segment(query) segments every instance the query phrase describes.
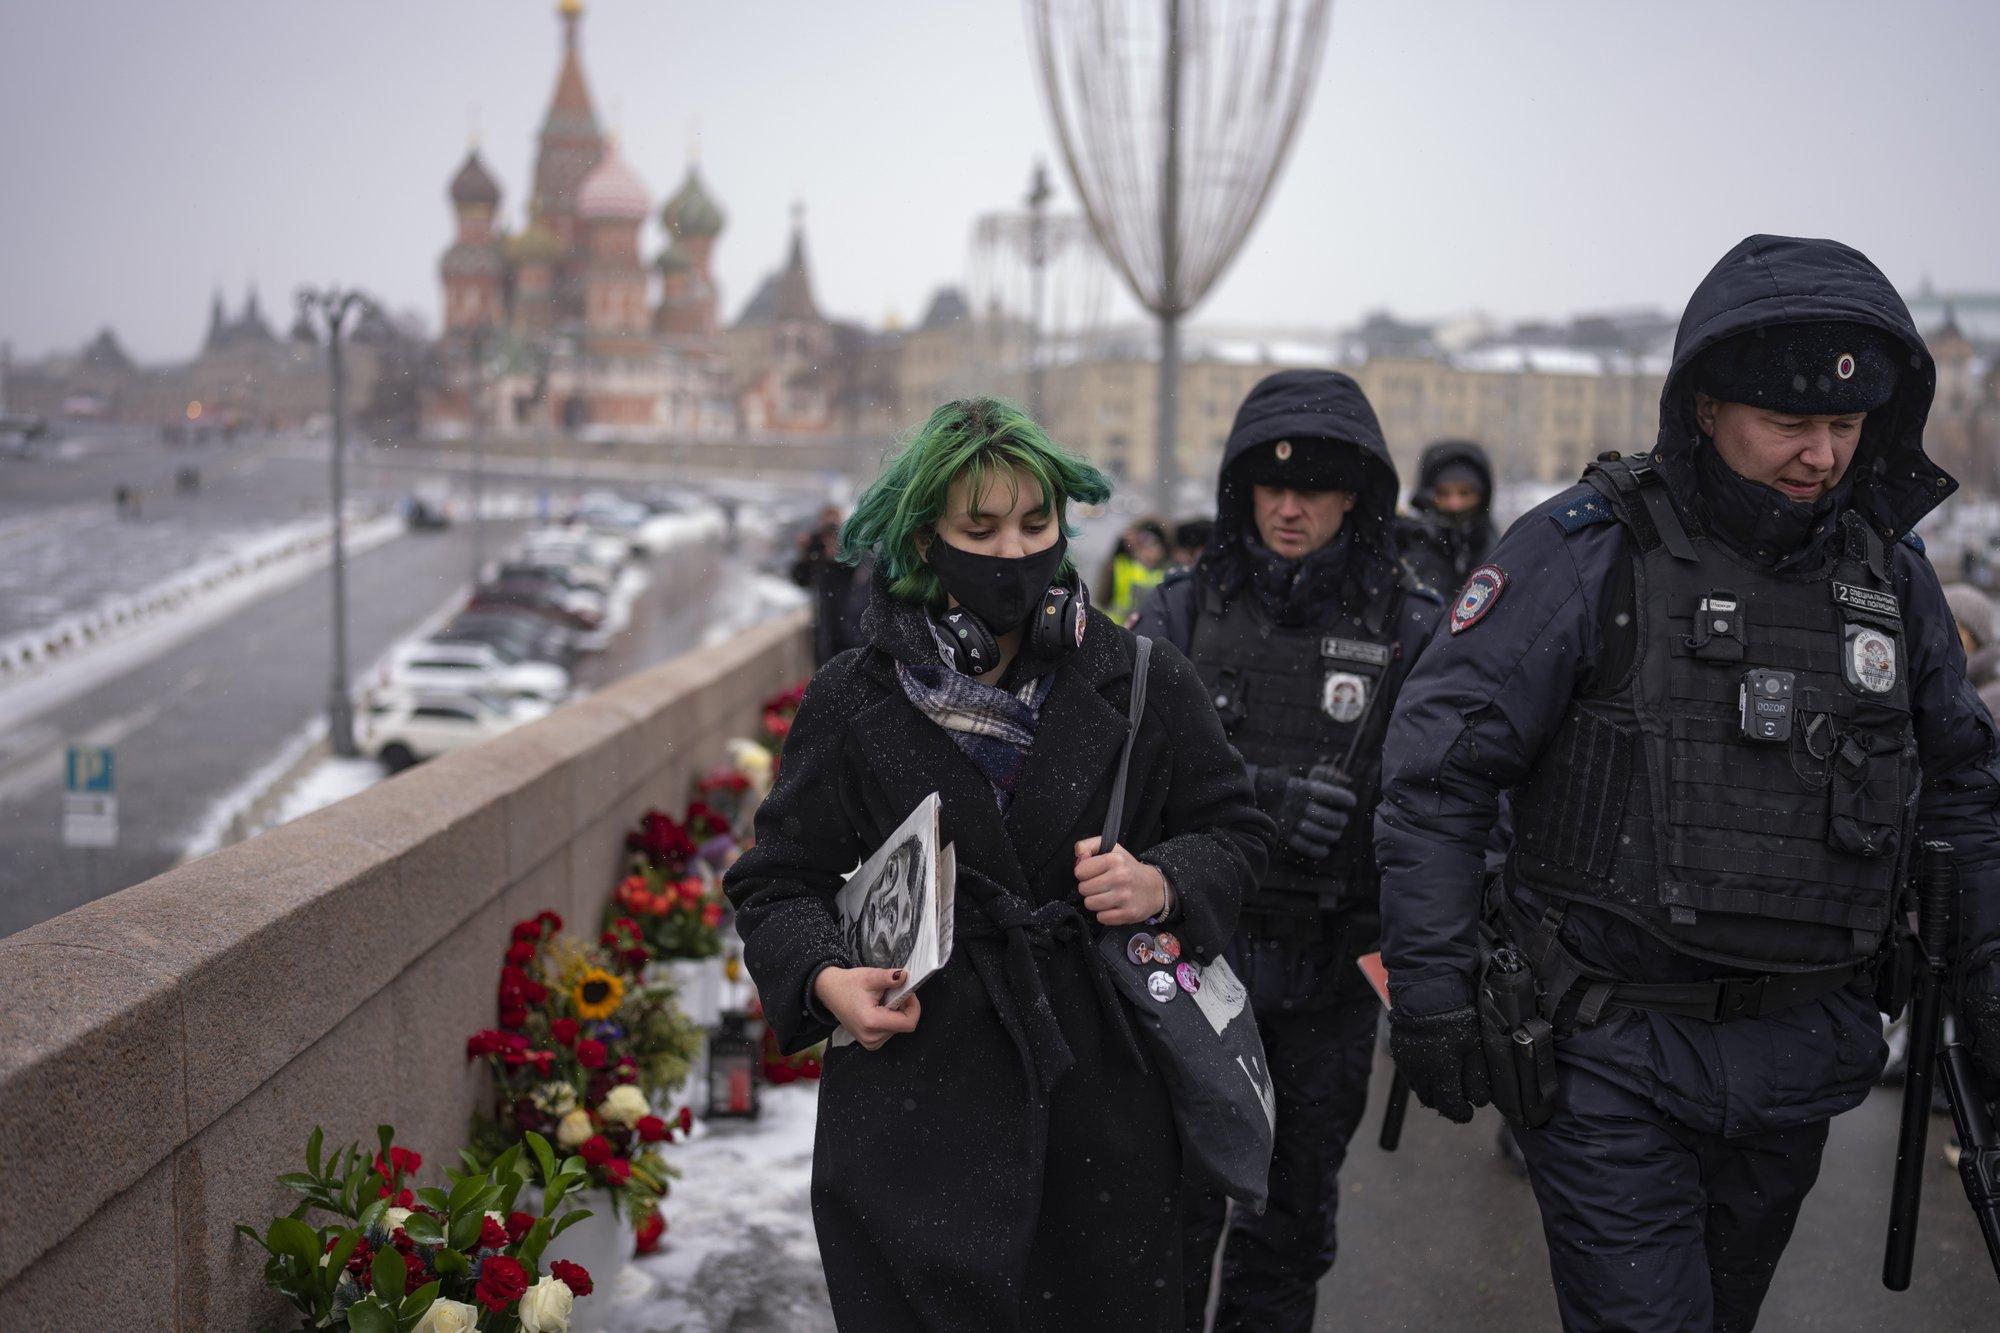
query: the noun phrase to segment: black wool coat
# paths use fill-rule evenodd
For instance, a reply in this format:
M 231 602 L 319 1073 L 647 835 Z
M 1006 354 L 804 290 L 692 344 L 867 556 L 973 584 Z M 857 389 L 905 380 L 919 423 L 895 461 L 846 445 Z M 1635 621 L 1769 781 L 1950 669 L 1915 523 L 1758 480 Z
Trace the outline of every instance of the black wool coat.
M 1175 1202 L 1181 1164 L 1164 1085 L 1140 1052 L 1096 959 L 1074 881 L 1074 843 L 1101 832 L 1126 721 L 1136 640 L 1093 610 L 1082 644 L 1056 666 L 1029 758 L 1004 817 L 981 771 L 901 691 L 895 665 L 938 660 L 921 611 L 877 597 L 870 646 L 842 653 L 815 674 L 787 740 L 778 781 L 756 816 L 756 840 L 725 880 L 768 1022 L 787 1051 L 828 1038 L 833 1028 L 806 993 L 822 965 L 850 966 L 832 902 L 844 879 L 933 790 L 942 794 L 941 837 L 955 845 L 959 877 L 952 959 L 921 987 L 919 1027 L 871 1052 L 854 1043 L 829 1049 L 822 1080 L 813 1185 L 815 1220 L 837 1317 L 845 1328 L 1017 1329 L 1095 1323 L 1110 1329 L 1178 1325 Z M 1241 902 L 1263 872 L 1270 830 L 1193 667 L 1170 645 L 1157 644 L 1150 663 L 1147 704 L 1128 775 L 1124 844 L 1165 873 L 1180 900 L 1175 928 L 1191 956 L 1206 962 L 1225 949 Z

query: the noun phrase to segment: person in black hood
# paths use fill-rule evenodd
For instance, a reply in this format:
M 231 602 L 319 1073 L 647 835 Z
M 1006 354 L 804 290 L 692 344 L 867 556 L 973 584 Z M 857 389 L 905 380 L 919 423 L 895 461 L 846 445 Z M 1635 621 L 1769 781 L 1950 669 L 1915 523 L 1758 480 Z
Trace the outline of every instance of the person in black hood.
M 1461 1122 L 1493 1092 L 1473 1000 L 1480 982 L 1525 959 L 1553 1034 L 1553 1104 L 1506 1106 L 1541 1207 L 1559 1309 L 1567 1329 L 1750 1329 L 1818 1169 L 1830 1117 L 1861 1102 L 1884 1063 L 1878 1011 L 1897 1007 L 1875 978 L 1896 939 L 1902 891 L 1920 840 L 1950 842 L 1961 879 L 1955 974 L 1976 1060 L 2000 1073 L 2000 740 L 1971 683 L 1938 579 L 1911 528 L 1954 488 L 1921 448 L 1935 368 L 1894 286 L 1859 252 L 1833 241 L 1754 235 L 1729 251 L 1693 294 L 1681 324 L 1653 451 L 1593 464 L 1582 482 L 1523 517 L 1465 582 L 1442 632 L 1406 683 L 1390 730 L 1378 827 L 1393 1055 L 1419 1099 Z M 1482 858 L 1504 797 L 1516 818 L 1504 874 L 1482 895 Z
M 1378 928 L 1372 826 L 1382 734 L 1397 690 L 1438 620 L 1440 603 L 1411 580 L 1397 560 L 1392 523 L 1398 481 L 1374 412 L 1353 379 L 1334 372 L 1292 369 L 1261 380 L 1241 405 L 1223 453 L 1214 533 L 1193 570 L 1172 573 L 1141 611 L 1136 631 L 1171 643 L 1191 659 L 1251 773 L 1257 803 L 1277 824 L 1278 845 L 1227 954 L 1249 991 L 1277 1096 L 1277 1135 L 1265 1214 L 1236 1213 L 1224 1249 L 1217 1329 L 1306 1330 L 1312 1326 L 1317 1284 L 1335 1262 L 1337 1173 L 1363 1110 L 1380 1008 L 1355 960 L 1374 947 Z M 1190 1186 L 1183 1200 L 1187 1327 L 1201 1328 L 1224 1211 L 1222 1197 Z
M 1498 538 L 1492 518 L 1493 482 L 1491 465 L 1484 449 L 1474 441 L 1440 440 L 1427 447 L 1420 459 L 1417 482 L 1410 501 L 1411 513 L 1398 519 L 1398 542 L 1404 564 L 1418 579 L 1446 598 L 1457 591 Z

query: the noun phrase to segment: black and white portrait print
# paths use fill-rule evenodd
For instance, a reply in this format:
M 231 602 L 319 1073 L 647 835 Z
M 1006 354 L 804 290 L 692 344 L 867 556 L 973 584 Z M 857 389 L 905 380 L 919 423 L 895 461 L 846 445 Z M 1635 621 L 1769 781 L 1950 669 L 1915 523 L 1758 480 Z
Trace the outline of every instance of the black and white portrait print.
M 891 852 L 875 885 L 868 890 L 860 912 L 848 921 L 849 948 L 864 966 L 886 968 L 903 967 L 909 960 L 917 940 L 923 897 L 923 839 L 913 835 L 903 840 Z

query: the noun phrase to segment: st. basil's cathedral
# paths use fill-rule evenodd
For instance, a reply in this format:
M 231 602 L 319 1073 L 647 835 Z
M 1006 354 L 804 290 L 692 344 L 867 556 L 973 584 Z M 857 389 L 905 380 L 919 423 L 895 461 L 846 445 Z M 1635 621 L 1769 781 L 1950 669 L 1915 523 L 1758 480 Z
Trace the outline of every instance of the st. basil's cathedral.
M 658 212 L 669 242 L 649 265 L 641 255 L 641 233 L 654 205 L 645 184 L 596 117 L 580 56 L 581 0 L 561 0 L 562 53 L 555 91 L 542 125 L 523 226 L 510 232 L 502 224 L 502 188 L 474 146 L 449 184 L 457 235 L 439 262 L 444 301 L 443 333 L 422 414 L 425 435 L 465 434 L 476 364 L 485 426 L 498 433 L 559 432 L 607 437 L 714 437 L 773 432 L 817 434 L 833 427 L 831 396 L 817 388 L 836 332 L 814 305 L 796 213 L 791 252 L 730 330 L 720 329 L 711 255 L 727 220 L 694 167 Z

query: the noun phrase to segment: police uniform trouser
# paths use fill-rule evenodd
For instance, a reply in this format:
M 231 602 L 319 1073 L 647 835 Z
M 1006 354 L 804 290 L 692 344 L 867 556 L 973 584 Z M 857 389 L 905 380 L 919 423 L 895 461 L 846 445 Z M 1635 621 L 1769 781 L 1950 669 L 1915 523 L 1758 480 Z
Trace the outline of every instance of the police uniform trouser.
M 1560 1065 L 1560 1107 L 1543 1127 L 1515 1131 L 1542 1213 L 1558 1305 L 1565 1330 L 1620 1330 L 1629 1333 L 1739 1333 L 1751 1329 L 1805 1197 L 1817 1179 L 1829 1121 L 1735 1138 L 1696 1130 L 1662 1112 L 1648 1101 L 1568 1063 Z
M 1237 935 L 1226 955 L 1244 982 L 1257 1018 L 1276 1095 L 1276 1138 L 1267 1209 L 1261 1217 L 1236 1209 L 1224 1253 L 1216 1329 L 1276 1333 L 1311 1329 L 1317 1284 L 1332 1267 L 1336 1253 L 1337 1174 L 1363 1112 L 1381 1007 L 1337 930 L 1316 941 L 1290 941 Z M 1201 1328 L 1214 1255 L 1222 1231 L 1225 1207 L 1222 1195 L 1190 1183 L 1183 1196 L 1185 1310 L 1188 1329 Z

